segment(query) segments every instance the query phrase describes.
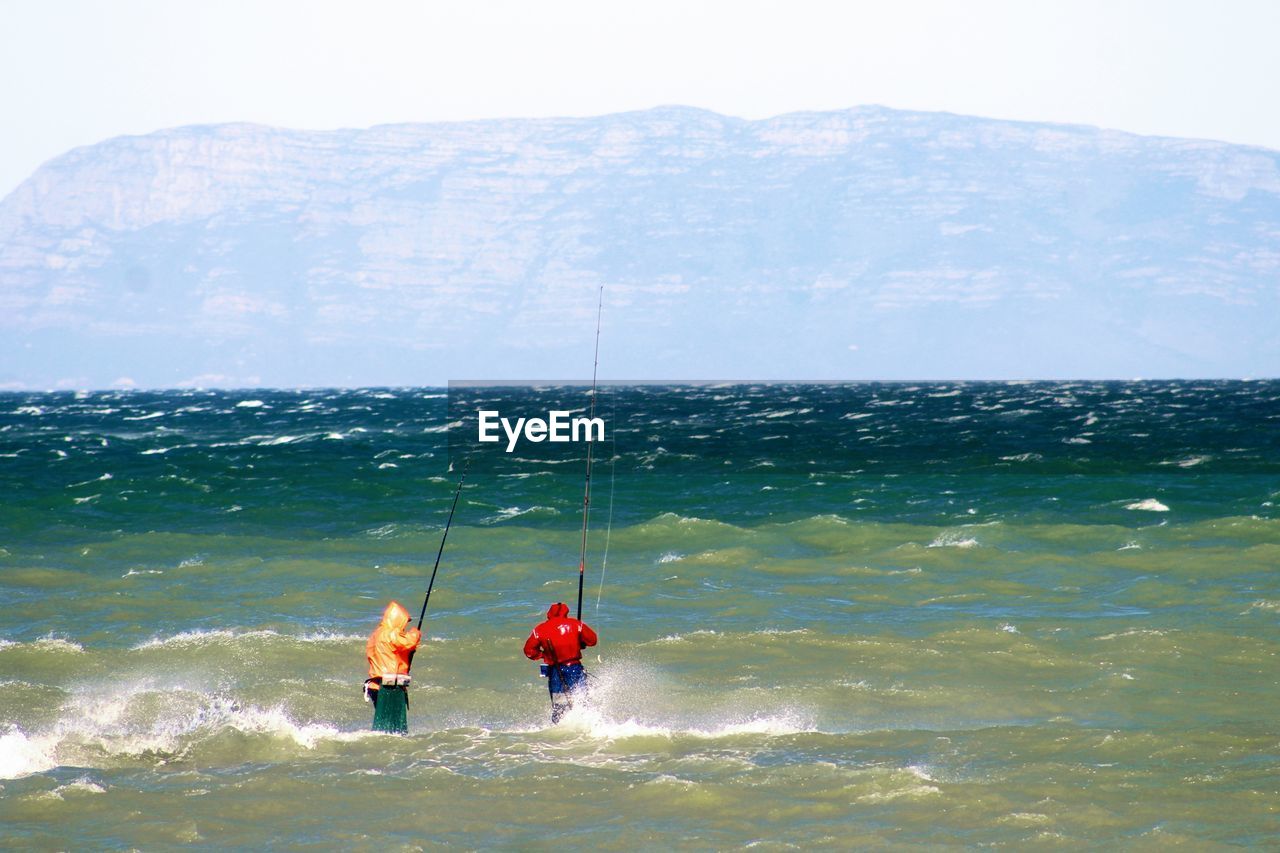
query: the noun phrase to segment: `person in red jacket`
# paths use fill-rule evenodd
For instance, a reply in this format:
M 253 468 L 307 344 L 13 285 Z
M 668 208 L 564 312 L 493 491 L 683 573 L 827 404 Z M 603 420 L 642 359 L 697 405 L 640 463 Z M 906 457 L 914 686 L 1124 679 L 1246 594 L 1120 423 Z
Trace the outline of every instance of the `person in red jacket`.
M 523 648 L 525 656 L 531 660 L 542 659 L 552 704 L 552 724 L 558 723 L 565 713 L 572 708 L 575 697 L 585 696 L 587 675 L 581 663 L 582 649 L 596 645 L 599 637 L 587 624 L 569 617 L 569 609 L 566 603 L 557 602 L 548 609 L 546 620 L 534 627 Z

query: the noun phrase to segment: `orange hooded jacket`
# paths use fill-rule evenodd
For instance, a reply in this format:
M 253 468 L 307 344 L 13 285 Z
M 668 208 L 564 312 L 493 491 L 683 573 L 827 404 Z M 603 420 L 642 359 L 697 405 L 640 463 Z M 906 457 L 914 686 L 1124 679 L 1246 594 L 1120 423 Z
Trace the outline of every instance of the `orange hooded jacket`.
M 408 674 L 410 653 L 418 647 L 422 633 L 416 629 L 405 630 L 410 620 L 410 615 L 397 601 L 391 601 L 384 611 L 382 620 L 369 637 L 366 647 L 370 678 L 379 678 L 385 673 Z M 373 689 L 377 689 L 376 683 L 369 686 Z

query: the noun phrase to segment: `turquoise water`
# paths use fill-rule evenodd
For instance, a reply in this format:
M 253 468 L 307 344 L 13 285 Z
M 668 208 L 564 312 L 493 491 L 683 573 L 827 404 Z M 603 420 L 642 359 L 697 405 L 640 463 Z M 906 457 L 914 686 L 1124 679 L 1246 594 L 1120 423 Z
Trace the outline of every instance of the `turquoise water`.
M 583 471 L 575 448 L 476 449 L 455 417 L 478 399 L 513 410 L 584 406 L 582 389 L 405 390 L 0 394 L 0 841 L 10 846 L 153 849 L 189 843 L 222 846 L 705 848 L 1004 844 L 1047 847 L 1272 844 L 1280 829 L 1280 520 L 1280 382 L 958 383 L 604 388 L 598 399 L 610 431 L 596 459 L 584 618 L 601 632 L 592 705 L 551 728 L 544 686 L 519 646 L 552 600 L 575 600 Z M 372 735 L 360 695 L 364 639 L 391 596 L 417 610 L 463 458 L 473 460 L 415 663 L 409 738 Z

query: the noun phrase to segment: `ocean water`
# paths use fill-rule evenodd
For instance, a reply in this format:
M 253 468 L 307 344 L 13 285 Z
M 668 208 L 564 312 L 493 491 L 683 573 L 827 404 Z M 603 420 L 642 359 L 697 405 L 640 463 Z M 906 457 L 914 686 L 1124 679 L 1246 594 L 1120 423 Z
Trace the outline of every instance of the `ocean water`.
M 504 452 L 472 445 L 455 413 L 479 400 L 516 411 L 560 400 L 582 409 L 583 389 L 394 390 L 0 394 L 0 847 L 162 849 L 179 845 L 376 849 L 589 847 L 607 849 L 967 846 L 1063 847 L 1274 846 L 1280 825 L 1280 382 L 1220 382 L 605 386 L 597 397 L 609 431 L 594 464 L 584 617 L 603 637 L 586 659 L 594 678 L 591 704 L 552 728 L 544 684 L 519 647 L 551 601 L 575 601 L 583 479 L 580 446 Z M 361 694 L 364 638 L 392 596 L 417 611 L 463 458 L 473 461 L 426 620 L 429 639 L 415 660 L 408 738 L 372 734 Z

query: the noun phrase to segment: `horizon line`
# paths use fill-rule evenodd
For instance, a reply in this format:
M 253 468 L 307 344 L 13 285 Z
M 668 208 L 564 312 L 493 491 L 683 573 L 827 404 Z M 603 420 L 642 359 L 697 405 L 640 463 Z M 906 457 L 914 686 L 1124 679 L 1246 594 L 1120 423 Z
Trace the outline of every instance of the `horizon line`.
M 722 387 L 776 385 L 844 386 L 874 384 L 1015 384 L 1074 383 L 1123 384 L 1183 382 L 1240 383 L 1280 381 L 1279 376 L 1205 377 L 1154 376 L 1150 377 L 992 378 L 802 379 L 599 379 L 594 384 L 603 387 Z M 248 385 L 98 387 L 62 388 L 22 388 L 0 387 L 0 397 L 12 395 L 41 394 L 207 392 L 299 393 L 312 391 L 421 390 L 449 391 L 453 388 L 506 388 L 537 387 L 541 388 L 592 387 L 590 379 L 495 379 L 491 380 L 449 380 L 444 384 L 297 385 L 289 386 Z

